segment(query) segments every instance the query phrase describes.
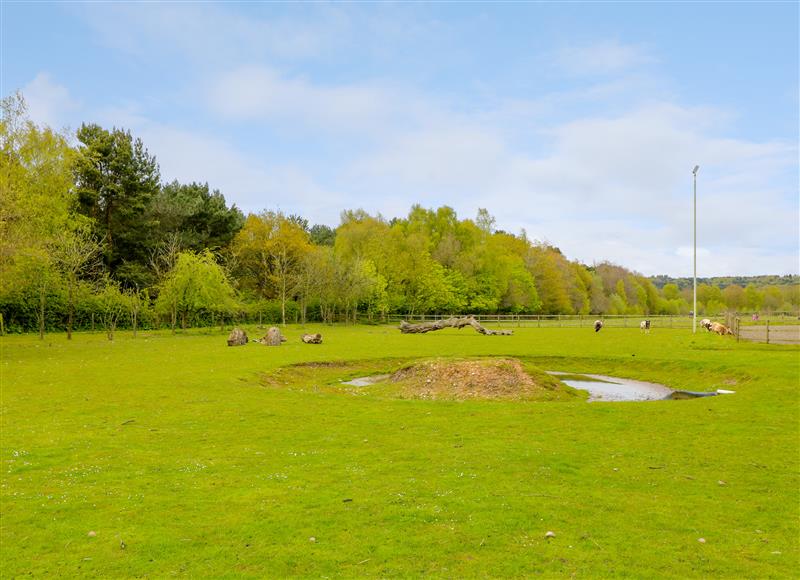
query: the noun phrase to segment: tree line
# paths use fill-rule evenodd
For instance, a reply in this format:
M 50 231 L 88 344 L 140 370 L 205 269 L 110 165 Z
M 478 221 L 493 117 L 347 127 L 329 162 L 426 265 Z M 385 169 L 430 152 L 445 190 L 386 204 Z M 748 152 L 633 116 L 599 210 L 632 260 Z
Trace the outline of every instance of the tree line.
M 567 258 L 553 245 L 496 229 L 492 214 L 481 208 L 474 219 L 462 219 L 449 207 L 427 209 L 415 204 L 406 217 L 389 219 L 360 210 L 343 210 L 338 227 L 310 223 L 301 216 L 268 210 L 247 216 L 204 182 L 162 182 L 156 157 L 127 130 L 85 123 L 70 135 L 30 121 L 22 96 L 17 93 L 3 100 L 0 127 L 0 318 L 6 330 L 21 331 L 72 330 L 103 327 L 111 339 L 116 327 L 142 328 L 224 324 L 226 320 L 277 322 L 384 320 L 391 313 L 686 314 L 690 309 L 691 289 L 670 281 L 659 288 L 650 279 L 613 263 L 588 265 Z M 701 314 L 716 314 L 725 310 L 797 310 L 800 303 L 798 283 L 778 285 L 700 285 L 698 296 Z

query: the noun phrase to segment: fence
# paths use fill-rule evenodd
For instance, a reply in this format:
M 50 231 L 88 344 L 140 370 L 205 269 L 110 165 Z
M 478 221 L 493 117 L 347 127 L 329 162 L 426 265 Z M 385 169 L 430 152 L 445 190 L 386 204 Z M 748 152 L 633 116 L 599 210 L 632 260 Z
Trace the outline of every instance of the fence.
M 733 328 L 738 340 L 744 340 L 754 342 L 763 342 L 769 344 L 800 344 L 800 324 L 786 324 L 785 321 L 777 321 L 770 318 L 763 321 L 758 321 L 754 323 L 749 323 L 743 324 L 742 318 L 736 318 Z M 796 317 L 794 322 L 797 322 Z
M 500 325 L 513 327 L 566 328 L 588 328 L 593 326 L 595 320 L 602 320 L 606 328 L 613 327 L 638 328 L 642 320 L 650 320 L 652 328 L 662 328 L 691 329 L 693 324 L 692 317 L 687 315 L 529 315 L 493 314 L 491 315 L 473 315 L 479 322 L 486 325 Z M 412 323 L 438 320 L 455 316 L 467 316 L 458 314 L 448 315 L 422 315 L 409 316 L 397 315 L 389 315 L 387 322 L 393 324 L 398 323 L 402 320 Z M 778 323 L 784 325 L 788 322 L 798 322 L 797 314 L 791 313 L 776 313 L 768 318 L 774 324 Z M 733 329 L 733 316 L 708 318 L 724 318 L 729 326 Z M 744 320 L 745 314 L 739 314 L 740 319 Z M 698 315 L 698 324 L 701 317 Z M 742 324 L 743 330 L 746 324 Z
M 605 327 L 620 327 L 639 328 L 640 322 L 646 319 L 651 320 L 651 328 L 692 328 L 692 318 L 678 315 L 674 316 L 664 315 L 651 316 L 635 315 L 527 315 L 493 314 L 491 315 L 473 315 L 481 324 L 492 324 L 521 327 L 534 327 L 553 328 L 560 327 L 587 328 L 592 327 L 596 320 L 602 320 Z M 387 318 L 389 323 L 398 323 L 402 320 L 412 323 L 438 320 L 455 316 L 467 316 L 465 315 L 427 315 L 423 314 L 414 316 L 391 315 Z

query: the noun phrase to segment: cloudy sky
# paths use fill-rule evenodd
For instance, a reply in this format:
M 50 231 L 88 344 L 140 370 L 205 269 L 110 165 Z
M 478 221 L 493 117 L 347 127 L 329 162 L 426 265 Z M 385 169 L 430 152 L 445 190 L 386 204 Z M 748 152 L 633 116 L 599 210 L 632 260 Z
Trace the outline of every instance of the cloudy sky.
M 692 274 L 692 167 L 698 163 L 698 275 L 798 273 L 800 226 L 798 191 L 798 3 L 532 3 L 528 4 L 208 3 L 29 3 L 4 1 L 2 10 L 2 95 L 21 89 L 35 121 L 75 129 L 82 121 L 129 128 L 158 158 L 163 180 L 206 181 L 245 211 L 276 208 L 334 226 L 342 209 L 359 207 L 391 217 L 405 215 L 412 204 L 453 206 L 461 217 L 474 217 L 479 207 L 488 207 L 502 229 L 557 244 L 567 256 L 588 263 L 608 259 L 647 274 Z

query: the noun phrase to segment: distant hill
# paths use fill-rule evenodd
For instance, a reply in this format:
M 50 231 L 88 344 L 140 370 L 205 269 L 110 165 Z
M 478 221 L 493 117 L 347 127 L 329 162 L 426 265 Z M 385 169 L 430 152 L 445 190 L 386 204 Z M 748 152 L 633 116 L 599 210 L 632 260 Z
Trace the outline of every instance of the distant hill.
M 707 284 L 719 287 L 723 289 L 728 286 L 733 285 L 737 285 L 744 287 L 752 284 L 757 287 L 791 285 L 800 284 L 800 276 L 796 275 L 761 275 L 759 276 L 736 276 L 697 278 L 698 284 Z M 667 284 L 674 283 L 681 289 L 692 286 L 694 278 L 688 277 L 675 278 L 665 275 L 657 275 L 649 278 L 657 288 L 661 289 Z

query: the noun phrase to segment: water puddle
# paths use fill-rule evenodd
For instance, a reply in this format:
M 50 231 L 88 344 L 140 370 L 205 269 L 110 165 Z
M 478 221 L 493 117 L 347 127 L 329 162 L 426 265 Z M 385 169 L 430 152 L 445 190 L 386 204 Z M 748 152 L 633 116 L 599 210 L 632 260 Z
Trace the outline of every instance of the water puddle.
M 576 389 L 588 391 L 589 395 L 588 402 L 613 402 L 634 401 L 679 400 L 735 393 L 734 391 L 722 390 L 707 392 L 697 392 L 671 389 L 661 384 L 597 374 L 579 374 L 555 371 L 548 371 L 549 374 L 558 378 L 567 385 Z M 367 387 L 390 379 L 392 375 L 388 374 L 380 374 L 371 376 L 359 377 L 346 381 L 341 381 L 341 384 L 358 387 Z
M 571 387 L 589 392 L 589 401 L 615 402 L 628 401 L 678 400 L 714 396 L 722 394 L 732 394 L 734 391 L 720 390 L 709 392 L 697 392 L 677 390 L 673 390 L 661 384 L 596 374 L 584 374 L 580 375 L 563 372 L 549 371 L 548 374 L 558 377 L 566 384 Z
M 389 374 L 382 374 L 380 375 L 376 375 L 364 377 L 360 377 L 352 379 L 348 381 L 342 381 L 341 384 L 359 387 L 364 387 L 372 385 L 386 380 L 392 376 Z

